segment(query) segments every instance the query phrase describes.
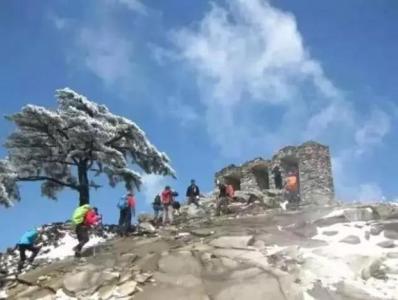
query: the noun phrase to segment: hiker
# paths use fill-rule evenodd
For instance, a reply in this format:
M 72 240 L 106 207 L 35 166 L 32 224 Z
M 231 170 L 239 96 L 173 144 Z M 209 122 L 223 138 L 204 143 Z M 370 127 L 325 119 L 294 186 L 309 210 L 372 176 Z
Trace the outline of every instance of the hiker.
M 294 171 L 289 171 L 288 174 L 284 188 L 284 194 L 285 202 L 282 203 L 281 206 L 285 211 L 286 209 L 287 204 L 293 204 L 297 205 L 299 201 L 298 188 L 298 180 L 297 173 L 293 172 Z
M 170 187 L 171 186 L 166 186 L 162 193 L 161 194 L 161 200 L 163 208 L 163 215 L 162 222 L 164 226 L 167 222 L 171 224 L 173 223 L 173 209 L 172 205 L 173 199 L 173 192 Z
M 281 190 L 283 187 L 282 176 L 280 171 L 279 166 L 275 166 L 272 171 L 272 173 L 274 177 L 275 188 Z
M 76 232 L 78 243 L 73 249 L 76 257 L 80 257 L 83 246 L 89 241 L 89 229 L 94 226 L 98 225 L 101 220 L 96 207 L 91 208 L 89 204 L 85 204 L 77 208 L 74 212 L 72 219 L 73 224 L 76 226 L 75 232 Z
M 187 202 L 188 205 L 192 204 L 192 203 L 196 205 L 196 207 L 199 207 L 199 203 L 198 203 L 200 195 L 200 191 L 199 188 L 196 184 L 194 179 L 192 179 L 191 182 L 190 186 L 188 187 L 186 192 Z
M 227 209 L 228 201 L 229 203 L 227 192 L 227 187 L 225 184 L 218 182 L 219 193 L 217 198 L 216 207 L 216 216 L 220 216 L 222 210 L 224 214 L 225 213 Z
M 131 228 L 132 217 L 135 217 L 135 214 L 136 200 L 133 192 L 129 192 L 126 196 L 121 197 L 117 205 L 120 211 L 119 222 L 119 235 L 122 236 L 127 236 L 127 235 Z
M 19 251 L 20 256 L 20 260 L 18 264 L 18 272 L 21 272 L 22 269 L 26 260 L 26 250 L 32 252 L 31 256 L 29 258 L 28 263 L 32 263 L 39 252 L 41 248 L 41 245 L 36 243 L 40 240 L 40 235 L 44 232 L 42 228 L 38 227 L 39 228 L 35 229 L 25 232 L 17 244 L 17 247 Z
M 163 209 L 162 204 L 161 198 L 161 194 L 157 194 L 152 204 L 152 205 L 154 212 L 154 220 L 156 225 L 158 225 L 160 221 L 161 217 L 160 214 Z

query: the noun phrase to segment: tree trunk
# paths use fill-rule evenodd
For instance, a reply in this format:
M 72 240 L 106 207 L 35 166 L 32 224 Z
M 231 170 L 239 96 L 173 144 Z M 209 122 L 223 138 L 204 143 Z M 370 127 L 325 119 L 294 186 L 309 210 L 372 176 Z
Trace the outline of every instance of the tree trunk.
M 79 164 L 78 168 L 79 188 L 79 205 L 82 206 L 82 205 L 89 204 L 89 185 L 87 171 L 87 163 L 83 162 Z

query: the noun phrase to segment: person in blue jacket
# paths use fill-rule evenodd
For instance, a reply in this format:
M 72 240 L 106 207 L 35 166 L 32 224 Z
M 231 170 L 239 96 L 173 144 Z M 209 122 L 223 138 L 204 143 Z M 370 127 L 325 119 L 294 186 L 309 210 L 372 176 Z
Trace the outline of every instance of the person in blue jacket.
M 41 248 L 41 246 L 40 245 L 36 245 L 38 241 L 40 236 L 43 232 L 43 230 L 40 226 L 39 228 L 28 231 L 23 234 L 17 245 L 20 255 L 20 260 L 18 264 L 18 271 L 20 272 L 22 269 L 26 260 L 26 250 L 33 252 L 29 258 L 29 263 L 32 263 L 35 258 L 39 252 Z

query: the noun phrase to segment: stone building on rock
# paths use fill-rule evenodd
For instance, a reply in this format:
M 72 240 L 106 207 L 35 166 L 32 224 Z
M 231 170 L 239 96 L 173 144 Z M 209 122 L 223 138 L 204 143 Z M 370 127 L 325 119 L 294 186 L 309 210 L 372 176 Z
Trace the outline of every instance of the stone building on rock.
M 257 158 L 247 162 L 239 166 L 231 165 L 223 169 L 216 173 L 215 179 L 226 184 L 231 184 L 235 190 L 249 191 L 250 190 L 267 190 L 276 188 L 275 181 L 275 169 L 279 169 L 282 179 L 291 171 L 296 173 L 298 177 L 300 199 L 303 203 L 324 205 L 334 200 L 334 189 L 329 148 L 316 142 L 310 141 L 298 146 L 288 146 L 278 151 L 270 160 L 262 158 Z

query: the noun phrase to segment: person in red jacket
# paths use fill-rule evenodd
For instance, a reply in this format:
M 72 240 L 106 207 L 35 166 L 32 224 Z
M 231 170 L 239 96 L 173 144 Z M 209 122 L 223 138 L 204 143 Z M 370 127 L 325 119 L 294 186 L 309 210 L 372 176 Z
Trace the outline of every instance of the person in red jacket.
M 171 224 L 173 221 L 173 209 L 172 205 L 173 199 L 173 193 L 170 187 L 171 186 L 166 186 L 162 193 L 161 194 L 161 200 L 163 208 L 163 225 L 164 225 L 168 222 Z
M 83 226 L 80 226 L 78 231 L 77 233 L 78 241 L 79 241 L 78 245 L 74 247 L 75 255 L 76 257 L 80 257 L 83 246 L 89 241 L 89 229 L 96 226 L 101 222 L 101 218 L 96 207 L 94 207 L 88 211 L 85 215 L 83 223 Z
M 129 209 L 130 207 L 131 213 L 132 218 L 135 218 L 136 214 L 136 198 L 133 192 L 129 192 L 127 195 L 127 202 Z M 130 222 L 130 227 L 131 225 L 131 220 Z

